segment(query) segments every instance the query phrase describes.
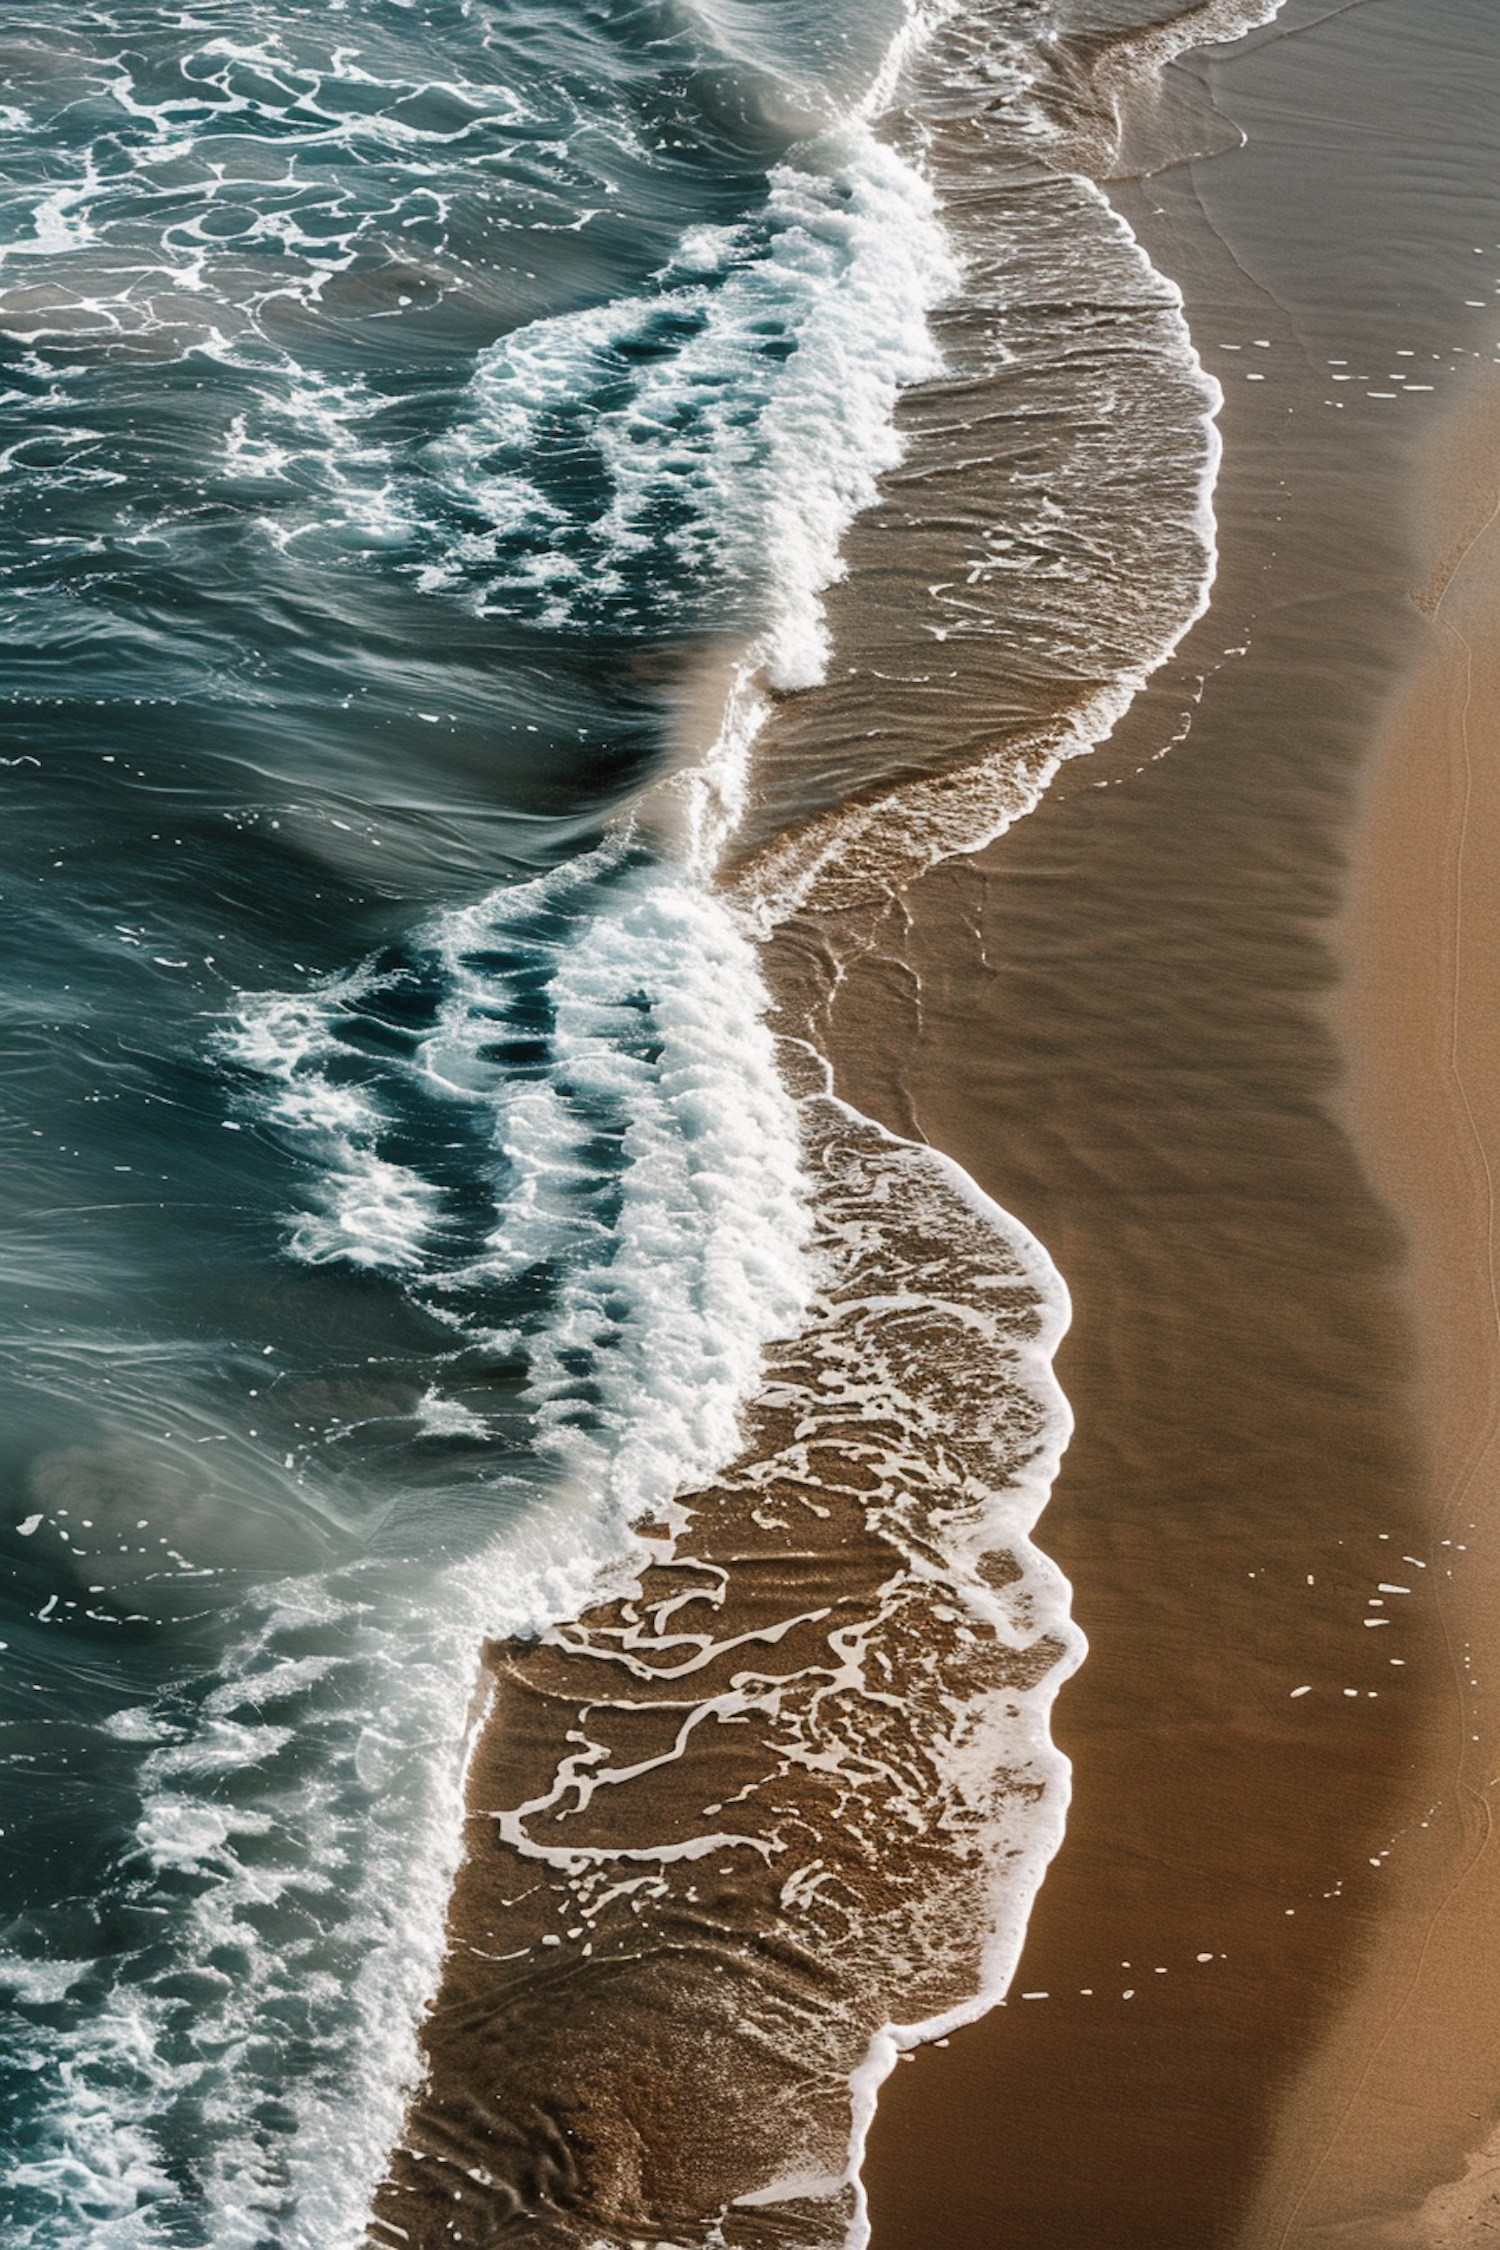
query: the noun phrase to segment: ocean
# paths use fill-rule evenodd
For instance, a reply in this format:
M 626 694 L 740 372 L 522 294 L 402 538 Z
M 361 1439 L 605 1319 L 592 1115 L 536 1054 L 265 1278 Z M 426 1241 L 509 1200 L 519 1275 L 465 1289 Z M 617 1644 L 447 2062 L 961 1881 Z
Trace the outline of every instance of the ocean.
M 548 5 L 545 0 L 216 0 L 26 7 L 0 29 L 0 494 L 6 685 L 7 1133 L 18 1222 L 6 1287 L 3 1945 L 11 2242 L 320 2250 L 372 2240 L 736 2243 L 861 2240 L 860 2142 L 884 2073 L 1003 1992 L 1067 1804 L 1050 1703 L 1084 1653 L 1062 1577 L 1030 1539 L 1070 1425 L 1051 1367 L 1068 1293 L 1043 1247 L 942 1157 L 849 1109 L 821 1059 L 819 1013 L 904 880 L 996 836 L 1113 726 L 1203 609 L 1213 577 L 1217 391 L 1166 282 L 1100 192 L 1123 88 L 1196 39 L 1229 38 L 1273 11 L 1225 0 L 1159 25 L 1134 5 Z M 1168 154 L 1214 122 L 1162 117 Z

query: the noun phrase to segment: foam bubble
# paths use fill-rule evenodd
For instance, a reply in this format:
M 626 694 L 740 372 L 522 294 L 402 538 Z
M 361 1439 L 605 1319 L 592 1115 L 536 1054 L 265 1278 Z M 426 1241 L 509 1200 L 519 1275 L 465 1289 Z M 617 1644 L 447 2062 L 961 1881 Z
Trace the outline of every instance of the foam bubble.
M 506 1287 L 545 1266 L 555 1278 L 543 1315 L 523 1322 L 535 1443 L 542 1456 L 622 1522 L 661 1505 L 729 1450 L 766 1341 L 796 1326 L 809 1286 L 800 1249 L 806 1232 L 795 1110 L 778 1077 L 755 951 L 728 906 L 682 870 L 631 856 L 623 839 L 582 860 L 437 918 L 422 935 L 437 1019 L 400 1064 L 382 1054 L 371 1084 L 349 1077 L 361 1058 L 349 1035 L 383 983 L 373 966 L 306 995 L 249 998 L 223 1048 L 252 1078 L 254 1111 L 281 1129 L 312 1176 L 312 1209 L 291 1223 L 289 1251 L 311 1265 L 337 1259 L 384 1272 L 477 1344 L 506 1319 Z M 445 1220 L 442 1184 L 382 1153 L 406 1102 L 420 1094 L 479 1119 L 489 1151 L 490 1214 L 461 1233 Z M 451 1404 L 423 1409 L 424 1430 L 470 1435 L 479 1424 Z M 524 1071 L 504 1035 L 521 1013 L 531 1033 Z
M 903 450 L 891 419 L 899 389 L 939 369 L 926 312 L 958 279 L 928 183 L 859 119 L 833 128 L 771 171 L 771 192 L 758 218 L 738 226 L 690 229 L 651 293 L 530 324 L 502 339 L 485 358 L 455 429 L 431 451 L 440 482 L 455 502 L 489 522 L 424 569 L 424 585 L 472 588 L 481 610 L 531 592 L 552 624 L 596 614 L 601 598 L 691 615 L 694 588 L 708 572 L 718 605 L 738 594 L 769 682 L 784 690 L 821 679 L 828 653 L 819 595 L 838 574 L 841 537 Z M 535 461 L 566 446 L 594 459 L 606 482 L 607 504 L 584 522 L 539 487 Z

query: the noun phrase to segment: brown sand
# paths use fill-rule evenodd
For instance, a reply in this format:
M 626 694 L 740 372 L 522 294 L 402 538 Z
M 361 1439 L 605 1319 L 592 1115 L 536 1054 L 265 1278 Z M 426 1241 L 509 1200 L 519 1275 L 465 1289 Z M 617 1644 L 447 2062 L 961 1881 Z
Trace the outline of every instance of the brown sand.
M 1492 2131 L 1500 2103 L 1500 1867 L 1492 1811 L 1500 1706 L 1490 1662 L 1500 1615 L 1500 1300 L 1497 1296 L 1495 1180 L 1500 1170 L 1500 382 L 1488 368 L 1437 434 L 1425 492 L 1423 570 L 1413 596 L 1431 622 L 1419 660 L 1390 713 L 1363 811 L 1349 903 L 1339 934 L 1350 966 L 1336 1014 L 1351 1060 L 1346 1110 L 1369 1174 L 1407 1227 L 1418 1344 L 1426 1509 L 1454 1558 L 1437 1586 L 1450 1670 L 1435 1786 L 1443 1801 L 1442 1852 L 1403 1880 L 1378 1953 L 1290 2105 L 1262 2202 L 1259 2241 L 1302 2245 L 1471 2246 L 1500 2235 L 1500 2147 Z M 1471 2170 L 1416 2208 L 1433 2174 L 1454 2173 L 1473 2151 Z
M 1430 1605 L 1376 1629 L 1361 1620 L 1399 1554 L 1426 1554 L 1401 1412 L 1397 1243 L 1323 1105 L 1337 1063 L 1313 1002 L 1332 966 L 1307 909 L 1337 881 L 1331 807 L 1250 689 L 1249 670 L 1216 726 L 1117 790 L 1077 773 L 974 869 L 946 868 L 921 886 L 913 923 L 846 993 L 840 1050 L 854 1097 L 885 1115 L 906 1113 L 1040 1233 L 1069 1279 L 1076 1319 L 1058 1366 L 1079 1423 L 1040 1534 L 1070 1576 L 1092 1654 L 1059 1702 L 1055 1732 L 1076 1763 L 1068 1836 L 1043 1888 L 1009 2005 L 899 2075 L 883 2099 L 866 2165 L 878 2249 L 1200 2250 L 1233 2239 L 1251 2199 L 1283 2085 L 1300 2067 L 1381 1924 L 1384 1852 L 1427 1813 L 1422 1781 L 1409 1782 L 1445 1658 Z M 1296 672 L 1301 624 L 1292 620 L 1267 673 L 1279 698 Z M 1316 711 L 1316 678 L 1303 670 L 1304 709 Z M 976 936 L 990 975 L 975 986 Z
M 1472 2250 L 1500 2235 L 1500 1911 L 1487 1799 L 1497 1735 L 1487 1664 L 1499 1584 L 1492 1180 L 1500 1154 L 1500 963 L 1493 926 L 1500 894 L 1500 555 L 1497 398 L 1480 386 L 1414 451 L 1365 409 L 1330 409 L 1315 353 L 1353 350 L 1336 323 L 1348 276 L 1414 298 L 1423 225 L 1477 243 L 1438 113 L 1422 118 L 1421 43 L 1465 26 L 1394 4 L 1368 16 L 1374 61 L 1348 112 L 1384 144 L 1363 180 L 1333 68 L 1294 116 L 1295 68 L 1283 69 L 1285 186 L 1263 172 L 1245 204 L 1201 174 L 1133 201 L 1160 264 L 1184 282 L 1195 332 L 1308 356 L 1260 362 L 1281 392 L 1230 389 L 1220 507 L 1225 564 L 1212 617 L 1187 650 L 1211 675 L 1190 739 L 1155 765 L 1149 705 L 1088 776 L 1079 770 L 978 864 L 929 876 L 842 1001 L 836 1046 L 852 1097 L 946 1146 L 1047 1241 L 1073 1288 L 1077 1319 L 1059 1367 L 1080 1425 L 1039 1536 L 1070 1572 L 1093 1654 L 1059 1705 L 1057 1735 L 1075 1759 L 1076 1801 L 1007 2007 L 900 2074 L 881 2104 L 867 2163 L 877 2250 L 1208 2250 Z M 1387 342 L 1447 343 L 1407 313 Z M 1411 194 L 1361 217 L 1405 166 Z M 1342 262 L 1319 274 L 1315 239 L 1326 226 Z

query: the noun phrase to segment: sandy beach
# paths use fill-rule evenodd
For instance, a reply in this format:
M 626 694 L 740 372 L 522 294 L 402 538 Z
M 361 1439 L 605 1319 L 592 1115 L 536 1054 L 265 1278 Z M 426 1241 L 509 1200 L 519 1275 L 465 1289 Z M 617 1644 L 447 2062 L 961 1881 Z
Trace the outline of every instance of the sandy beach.
M 1334 1014 L 1350 1058 L 1346 1113 L 1366 1170 L 1407 1230 L 1426 1511 L 1452 1556 L 1436 1588 L 1448 1662 L 1434 1757 L 1434 1843 L 1402 1876 L 1375 1955 L 1308 2071 L 1279 2138 L 1266 2201 L 1268 2241 L 1284 2206 L 1293 2242 L 1373 2242 L 1399 2250 L 1477 2243 L 1500 2221 L 1500 2153 L 1492 2130 L 1500 2088 L 1494 2006 L 1500 1990 L 1500 1897 L 1491 1799 L 1499 1712 L 1490 1665 L 1500 1593 L 1495 1179 L 1500 1156 L 1500 1030 L 1496 903 L 1500 890 L 1500 469 L 1500 388 L 1486 367 L 1434 433 L 1419 521 L 1423 569 L 1411 597 L 1429 623 L 1420 654 L 1388 715 L 1361 808 L 1348 905 L 1337 934 L 1349 969 Z M 1391 2204 L 1415 2215 L 1386 2223 Z
M 1058 1709 L 1077 1794 L 1007 2007 L 902 2073 L 884 2101 L 868 2159 L 877 2244 L 1232 2244 L 1255 2250 L 1479 2245 L 1496 2222 L 1500 1907 L 1489 1806 L 1498 1731 L 1487 1656 L 1500 1586 L 1495 1491 L 1496 898 L 1500 424 L 1489 350 L 1417 277 L 1423 249 L 1455 277 L 1490 223 L 1453 71 L 1479 19 L 1386 5 L 1339 23 L 1293 14 L 1246 59 L 1196 61 L 1180 108 L 1246 124 L 1245 152 L 1115 191 L 1164 268 L 1184 284 L 1193 329 L 1225 387 L 1220 581 L 1212 614 L 1182 654 L 1207 677 L 1186 738 L 1158 763 L 1173 683 L 1165 678 L 1115 742 L 973 866 L 941 869 L 918 888 L 897 974 L 874 967 L 844 1006 L 841 1060 L 870 1107 L 901 1109 L 1038 1229 L 1070 1279 L 1076 1322 L 1059 1367 L 1080 1422 L 1042 1532 L 1070 1575 L 1093 1653 Z M 903 1060 L 872 1070 L 868 1025 L 912 992 Z M 1417 360 L 1456 372 L 1440 408 L 1387 390 Z M 1329 381 L 1357 370 L 1371 401 Z

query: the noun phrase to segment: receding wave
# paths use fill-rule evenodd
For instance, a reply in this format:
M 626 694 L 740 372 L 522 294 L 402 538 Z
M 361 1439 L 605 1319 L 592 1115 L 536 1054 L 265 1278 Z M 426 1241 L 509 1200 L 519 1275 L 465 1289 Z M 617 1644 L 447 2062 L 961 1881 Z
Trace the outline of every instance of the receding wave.
M 939 1155 L 902 1143 L 827 1096 L 803 1103 L 819 1288 L 800 1336 L 772 1350 L 737 1461 L 652 1530 L 650 1562 L 540 1641 L 491 1643 L 492 1713 L 470 1775 L 466 1851 L 454 1894 L 445 1980 L 423 2034 L 431 2065 L 373 2224 L 379 2241 L 497 2240 L 513 2225 L 549 2242 L 828 2242 L 859 2221 L 850 2106 L 904 2045 L 972 2015 L 1004 1989 L 1043 1864 L 1061 1834 L 1067 1770 L 1046 1728 L 1055 1687 L 1081 1652 L 1061 1577 L 1029 1541 L 1069 1426 L 1049 1365 L 1068 1312 L 1062 1286 L 1038 1246 Z

